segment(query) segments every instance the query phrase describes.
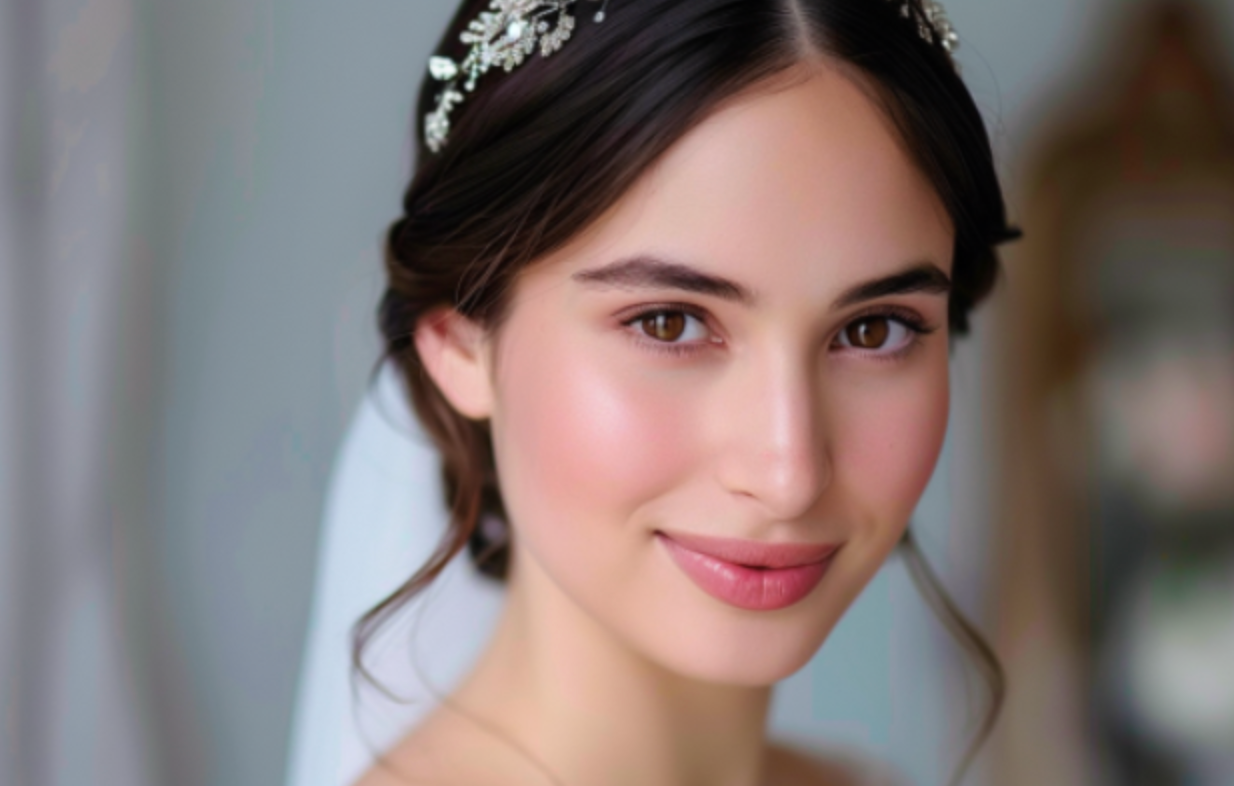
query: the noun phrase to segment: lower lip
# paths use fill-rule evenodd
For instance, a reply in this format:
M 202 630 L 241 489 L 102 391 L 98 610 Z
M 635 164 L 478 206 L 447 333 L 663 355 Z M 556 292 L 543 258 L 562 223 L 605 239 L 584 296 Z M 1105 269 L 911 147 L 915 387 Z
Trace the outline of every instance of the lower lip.
M 678 566 L 703 590 L 717 599 L 746 610 L 767 611 L 788 607 L 802 600 L 818 585 L 831 563 L 834 553 L 820 562 L 794 567 L 775 569 L 754 568 L 736 564 L 688 549 L 660 532 L 655 535 L 665 547 Z

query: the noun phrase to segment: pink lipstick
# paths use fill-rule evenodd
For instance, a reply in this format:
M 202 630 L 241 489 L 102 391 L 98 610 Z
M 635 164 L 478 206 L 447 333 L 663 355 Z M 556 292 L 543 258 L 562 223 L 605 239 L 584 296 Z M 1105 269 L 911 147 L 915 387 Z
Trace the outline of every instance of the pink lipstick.
M 774 544 L 679 533 L 670 534 L 657 531 L 656 536 L 679 567 L 704 591 L 718 599 L 743 609 L 764 611 L 784 608 L 802 600 L 816 587 L 828 568 L 839 544 Z

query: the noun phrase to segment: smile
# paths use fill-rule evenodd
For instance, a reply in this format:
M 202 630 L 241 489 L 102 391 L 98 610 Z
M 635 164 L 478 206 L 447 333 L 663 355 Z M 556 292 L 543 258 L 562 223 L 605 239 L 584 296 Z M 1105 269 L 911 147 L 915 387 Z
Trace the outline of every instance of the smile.
M 731 605 L 747 610 L 768 611 L 788 607 L 805 598 L 819 584 L 840 545 L 832 544 L 774 544 L 682 534 L 669 534 L 657 531 L 656 537 L 682 571 L 708 594 Z

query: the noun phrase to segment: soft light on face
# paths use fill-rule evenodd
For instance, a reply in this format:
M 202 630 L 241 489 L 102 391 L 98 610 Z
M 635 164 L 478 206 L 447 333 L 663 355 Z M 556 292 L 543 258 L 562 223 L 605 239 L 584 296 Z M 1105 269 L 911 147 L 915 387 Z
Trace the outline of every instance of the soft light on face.
M 678 673 L 732 684 L 770 684 L 802 667 L 894 547 L 932 472 L 944 437 L 948 407 L 947 277 L 951 263 L 953 230 L 934 192 L 903 150 L 887 118 L 855 83 L 829 68 L 799 80 L 754 92 L 718 112 L 687 136 L 600 221 L 568 247 L 529 268 L 518 280 L 509 315 L 494 344 L 492 429 L 501 487 L 515 533 L 514 583 L 561 598 L 636 651 Z M 817 585 L 793 604 L 765 611 L 739 607 L 705 592 L 673 559 L 657 531 L 778 543 L 837 544 L 841 547 Z

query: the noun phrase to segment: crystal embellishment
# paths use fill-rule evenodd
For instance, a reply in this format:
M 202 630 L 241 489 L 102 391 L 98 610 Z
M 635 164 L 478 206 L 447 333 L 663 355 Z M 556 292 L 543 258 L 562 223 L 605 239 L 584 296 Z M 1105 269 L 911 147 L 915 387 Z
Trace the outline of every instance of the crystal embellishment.
M 951 55 L 959 46 L 959 37 L 950 22 L 941 3 L 930 1 L 924 3 L 924 10 L 927 21 L 933 30 L 938 43 Z
M 489 7 L 470 23 L 460 36 L 461 43 L 471 45 L 467 55 L 458 63 L 447 57 L 435 56 L 429 60 L 429 73 L 435 80 L 446 83 L 437 96 L 434 110 L 424 118 L 425 142 L 431 152 L 438 153 L 445 147 L 450 130 L 450 113 L 465 97 L 465 93 L 474 91 L 478 78 L 497 66 L 508 73 L 523 63 L 539 49 L 541 56 L 546 57 L 559 50 L 571 36 L 576 24 L 571 8 L 577 0 L 491 0 Z M 604 20 L 604 6 L 595 16 L 596 23 Z
M 435 56 L 429 60 L 429 70 L 434 79 L 441 81 L 453 79 L 458 74 L 458 67 L 451 59 L 443 57 Z
M 913 4 L 907 0 L 904 0 L 900 7 L 901 16 L 907 19 L 916 19 L 919 36 L 928 43 L 940 45 L 952 59 L 955 66 L 954 53 L 959 47 L 960 39 L 954 28 L 950 22 L 942 5 L 934 0 L 921 0 L 920 13 L 916 13 Z

